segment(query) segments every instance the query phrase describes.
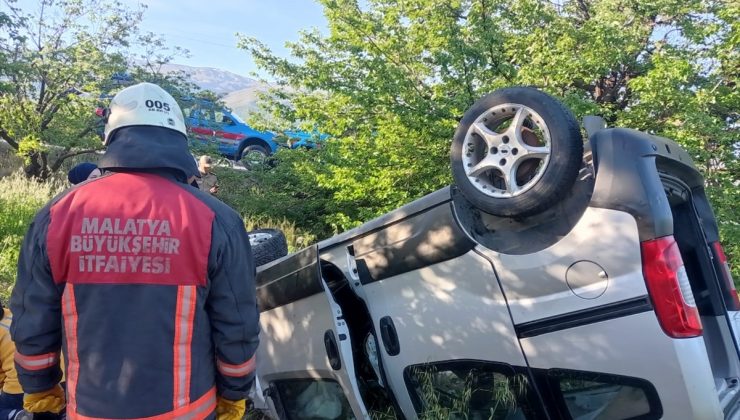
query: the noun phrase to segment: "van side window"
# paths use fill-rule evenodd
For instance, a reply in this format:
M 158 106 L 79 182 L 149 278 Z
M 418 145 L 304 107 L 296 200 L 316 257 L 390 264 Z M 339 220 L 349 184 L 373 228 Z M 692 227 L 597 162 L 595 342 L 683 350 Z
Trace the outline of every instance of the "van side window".
M 462 360 L 411 366 L 405 369 L 406 383 L 417 412 L 421 418 L 447 418 L 454 419 L 471 418 L 518 420 L 541 418 L 538 414 L 536 397 L 523 370 L 519 372 L 509 365 L 480 361 Z
M 282 410 L 281 418 L 290 420 L 313 419 L 317 420 L 322 419 L 355 419 L 349 403 L 341 387 L 336 381 L 328 379 L 286 379 L 273 382 L 272 385 L 277 392 L 277 400 L 274 405 L 279 406 L 278 411 Z
M 608 374 L 552 369 L 547 372 L 549 382 L 556 399 L 564 413 L 568 413 L 572 419 L 617 420 L 636 419 L 645 420 L 662 418 L 663 411 L 657 392 L 652 384 L 645 380 L 636 378 Z

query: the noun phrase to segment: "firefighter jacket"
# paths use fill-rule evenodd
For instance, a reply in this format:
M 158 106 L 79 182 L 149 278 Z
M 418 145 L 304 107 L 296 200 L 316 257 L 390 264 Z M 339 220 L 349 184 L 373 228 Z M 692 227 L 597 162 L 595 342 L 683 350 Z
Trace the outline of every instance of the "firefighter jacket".
M 60 350 L 66 358 L 67 410 L 68 419 L 125 419 L 213 418 L 217 395 L 234 400 L 245 398 L 253 381 L 259 329 L 255 292 L 255 269 L 245 228 L 241 216 L 213 197 L 185 183 L 187 176 L 197 170 L 186 147 L 174 147 L 166 136 L 173 130 L 132 127 L 117 134 L 99 164 L 107 174 L 63 192 L 37 214 L 25 238 L 20 255 L 17 282 L 10 301 L 14 317 L 11 330 L 18 351 L 15 359 L 20 382 L 27 394 L 51 389 L 60 379 Z

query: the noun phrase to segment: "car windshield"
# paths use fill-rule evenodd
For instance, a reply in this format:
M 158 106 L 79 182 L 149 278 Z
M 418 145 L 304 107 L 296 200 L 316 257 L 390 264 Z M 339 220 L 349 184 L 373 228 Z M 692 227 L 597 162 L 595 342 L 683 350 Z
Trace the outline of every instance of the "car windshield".
M 238 116 L 239 115 L 234 114 L 230 114 L 230 117 L 236 122 L 240 124 L 245 124 L 247 123 Z

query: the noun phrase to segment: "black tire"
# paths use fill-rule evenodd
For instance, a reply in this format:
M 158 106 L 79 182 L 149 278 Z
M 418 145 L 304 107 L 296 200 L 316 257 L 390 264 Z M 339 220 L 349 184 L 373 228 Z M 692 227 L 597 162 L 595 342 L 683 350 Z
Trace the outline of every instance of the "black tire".
M 285 256 L 288 254 L 287 242 L 283 232 L 277 229 L 258 229 L 248 232 L 251 247 L 254 260 L 256 266 L 260 266 L 268 263 Z
M 257 162 L 250 162 L 250 159 L 246 159 L 250 155 L 261 155 L 261 159 L 258 159 L 260 165 L 267 163 L 270 153 L 266 148 L 260 145 L 249 145 L 242 149 L 238 154 L 238 161 L 243 164 L 245 168 L 253 168 Z
M 460 191 L 475 207 L 489 214 L 508 217 L 524 217 L 539 213 L 554 205 L 571 189 L 575 181 L 583 159 L 583 142 L 579 126 L 573 114 L 561 103 L 552 97 L 536 89 L 527 87 L 514 87 L 495 91 L 477 101 L 464 115 L 455 133 L 451 150 L 451 161 L 453 178 Z M 508 196 L 493 196 L 493 188 L 487 193 L 483 176 L 495 181 L 497 174 L 491 175 L 490 170 L 485 169 L 479 174 L 475 174 L 475 166 L 471 164 L 471 154 L 480 153 L 486 157 L 490 153 L 495 160 L 499 157 L 498 153 L 506 153 L 514 162 L 517 149 L 508 149 L 504 152 L 492 147 L 489 152 L 487 139 L 479 149 L 486 149 L 479 152 L 465 143 L 470 131 L 482 139 L 481 135 L 470 127 L 477 121 L 490 129 L 489 125 L 496 126 L 496 115 L 496 111 L 508 111 L 504 104 L 512 104 L 526 107 L 540 115 L 529 114 L 532 120 L 526 121 L 519 136 L 520 140 L 524 138 L 524 128 L 533 133 L 539 128 L 540 132 L 549 131 L 549 157 L 529 171 L 537 173 L 530 178 L 527 188 Z M 500 133 L 509 133 L 509 127 L 498 131 L 494 128 L 492 132 L 507 142 L 509 138 Z M 520 162 L 513 171 L 514 183 L 518 185 Z M 546 131 L 535 125 L 534 119 L 546 126 Z M 473 168 L 470 177 L 467 171 L 471 165 Z M 509 107 L 508 112 L 516 112 L 515 108 Z M 507 182 L 506 190 L 510 189 Z

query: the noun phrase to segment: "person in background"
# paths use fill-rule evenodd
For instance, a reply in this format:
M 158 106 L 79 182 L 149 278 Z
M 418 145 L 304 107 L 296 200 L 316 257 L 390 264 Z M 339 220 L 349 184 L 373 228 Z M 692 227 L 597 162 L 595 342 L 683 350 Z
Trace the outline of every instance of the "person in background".
M 95 164 L 88 162 L 83 162 L 73 167 L 68 173 L 68 179 L 71 184 L 76 185 L 87 180 L 94 179 L 100 177 L 102 174 L 101 170 Z
M 2 387 L 2 393 L 0 393 L 0 420 L 22 420 L 32 418 L 32 415 L 22 410 L 23 406 L 23 391 L 17 377 L 17 373 L 14 365 L 15 347 L 9 332 L 12 319 L 12 313 L 0 303 L 0 384 Z
M 197 180 L 201 175 L 200 176 L 200 171 L 201 170 L 197 169 L 196 170 L 193 174 L 189 175 L 186 181 L 186 183 L 192 186 L 197 189 L 201 188 L 200 187 Z M 193 156 L 192 155 L 193 160 L 195 163 L 195 167 L 198 168 L 199 164 L 199 159 Z
M 218 181 L 216 175 L 211 172 L 212 166 L 212 157 L 204 155 L 199 158 L 198 166 L 201 177 L 197 181 L 200 189 L 213 195 L 217 194 L 218 190 Z
M 11 332 L 16 348 L 16 368 L 24 393 L 24 410 L 35 413 L 66 411 L 68 419 L 129 419 L 134 418 L 242 420 L 246 401 L 255 377 L 255 355 L 259 340 L 259 313 L 256 300 L 255 267 L 249 241 L 241 216 L 211 195 L 185 184 L 199 170 L 189 151 L 184 116 L 173 97 L 156 84 L 142 83 L 122 89 L 111 101 L 104 132 L 106 151 L 97 163 L 106 175 L 61 193 L 37 214 L 25 236 L 18 260 L 18 274 L 9 305 L 14 315 Z M 60 351 L 64 348 L 67 395 L 61 386 Z

